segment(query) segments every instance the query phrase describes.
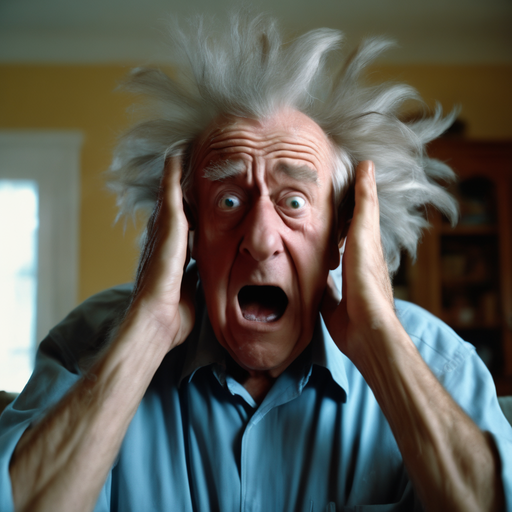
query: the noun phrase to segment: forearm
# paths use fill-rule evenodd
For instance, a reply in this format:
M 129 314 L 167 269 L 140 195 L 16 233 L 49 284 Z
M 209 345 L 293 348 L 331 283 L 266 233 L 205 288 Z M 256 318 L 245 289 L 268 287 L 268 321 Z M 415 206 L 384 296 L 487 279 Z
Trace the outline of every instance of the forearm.
M 368 161 L 359 163 L 356 173 L 354 214 L 347 235 L 343 257 L 342 301 L 332 280 L 328 281 L 322 305 L 322 315 L 332 337 L 338 346 L 357 367 L 372 390 L 391 427 L 411 479 L 427 510 L 471 511 L 500 510 L 503 497 L 498 455 L 492 442 L 457 405 L 437 380 L 423 360 L 395 314 L 392 290 L 380 235 L 380 214 L 374 164 Z
M 472 511 L 501 510 L 503 495 L 499 473 L 499 460 L 492 440 L 484 434 L 460 408 L 443 388 L 422 359 L 416 348 L 397 320 L 393 320 L 385 329 L 368 332 L 366 342 L 360 346 L 367 346 L 370 350 L 360 350 L 357 357 L 359 369 L 372 389 L 390 425 L 398 444 L 410 477 L 427 510 Z
M 57 510 L 92 510 L 110 469 L 115 459 L 129 424 L 153 376 L 169 347 L 162 338 L 166 336 L 164 330 L 145 316 L 136 313 L 128 316 L 120 327 L 118 333 L 93 367 L 48 415 L 26 432 L 19 442 L 11 461 L 10 470 L 15 507 L 17 511 Z

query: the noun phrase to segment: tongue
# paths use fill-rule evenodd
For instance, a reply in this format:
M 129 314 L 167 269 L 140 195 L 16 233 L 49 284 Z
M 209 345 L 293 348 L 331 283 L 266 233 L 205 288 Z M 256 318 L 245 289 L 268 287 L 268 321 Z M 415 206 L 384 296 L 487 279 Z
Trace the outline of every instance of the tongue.
M 266 322 L 273 322 L 278 320 L 283 314 L 287 307 L 288 301 L 285 293 L 279 287 L 273 286 L 244 286 L 240 291 L 238 297 L 240 308 L 243 316 L 247 321 Z
M 264 305 L 257 302 L 250 302 L 252 303 L 247 303 L 241 308 L 242 314 L 245 319 L 250 321 L 267 322 L 272 322 L 278 319 L 279 315 L 279 311 L 275 308 L 272 308 Z

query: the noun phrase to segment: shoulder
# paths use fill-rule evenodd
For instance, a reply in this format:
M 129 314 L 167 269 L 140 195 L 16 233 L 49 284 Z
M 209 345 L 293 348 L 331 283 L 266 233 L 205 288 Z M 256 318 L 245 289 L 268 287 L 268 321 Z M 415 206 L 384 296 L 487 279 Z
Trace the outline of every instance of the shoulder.
M 112 328 L 124 313 L 129 304 L 132 290 L 132 284 L 124 284 L 101 292 L 90 297 L 68 314 L 61 322 L 51 329 L 47 337 L 40 345 L 40 350 L 51 356 L 60 359 L 62 364 L 72 371 L 78 370 L 77 365 L 81 358 L 92 355 L 100 349 Z
M 53 334 L 61 335 L 74 328 L 79 324 L 81 328 L 90 329 L 94 329 L 98 326 L 110 320 L 112 321 L 125 311 L 130 299 L 133 286 L 132 284 L 124 284 L 103 291 L 88 298 L 73 310 L 58 324 L 50 331 Z
M 396 299 L 395 303 L 397 315 L 407 333 L 415 344 L 426 363 L 430 366 L 431 370 L 439 377 L 455 370 L 461 365 L 474 358 L 476 354 L 474 346 L 464 341 L 447 325 L 441 320 L 417 305 Z

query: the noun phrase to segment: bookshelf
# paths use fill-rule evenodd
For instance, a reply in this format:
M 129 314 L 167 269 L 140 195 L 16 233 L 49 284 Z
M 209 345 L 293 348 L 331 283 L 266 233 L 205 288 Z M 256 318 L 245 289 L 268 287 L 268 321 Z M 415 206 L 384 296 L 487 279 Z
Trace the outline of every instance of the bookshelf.
M 499 394 L 512 394 L 512 142 L 493 142 L 448 138 L 438 140 L 429 147 L 429 155 L 448 163 L 458 175 L 459 181 L 451 187 L 451 192 L 458 197 L 461 213 L 459 224 L 454 229 L 436 212 L 428 212 L 432 227 L 425 235 L 418 248 L 416 264 L 408 261 L 398 274 L 399 289 L 406 289 L 407 298 L 441 318 L 466 340 L 474 344 L 493 374 Z

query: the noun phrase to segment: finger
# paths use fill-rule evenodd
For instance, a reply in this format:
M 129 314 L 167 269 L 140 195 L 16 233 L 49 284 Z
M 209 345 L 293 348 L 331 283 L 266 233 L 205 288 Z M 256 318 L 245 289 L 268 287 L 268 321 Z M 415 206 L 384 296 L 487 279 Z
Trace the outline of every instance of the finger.
M 379 228 L 380 220 L 380 216 L 377 189 L 375 178 L 375 168 L 373 162 L 367 160 L 359 163 L 356 169 L 355 196 L 354 220 L 362 221 L 367 225 Z
M 161 219 L 165 224 L 172 223 L 176 219 L 181 220 L 183 214 L 183 199 L 181 185 L 182 166 L 180 156 L 173 156 L 168 159 L 162 178 L 161 186 L 162 206 L 163 211 L 159 212 Z
M 338 247 L 341 248 L 344 244 L 350 225 L 353 216 L 355 203 L 354 192 L 354 186 L 351 185 L 346 192 L 345 195 L 338 208 L 337 229 L 337 235 Z
M 188 225 L 183 211 L 181 185 L 181 163 L 179 157 L 171 157 L 166 164 L 160 185 L 158 197 L 146 231 L 146 242 L 143 249 L 138 269 L 135 291 L 135 297 L 151 281 L 150 291 L 158 290 L 162 284 L 179 292 L 179 285 L 185 264 L 188 244 Z
M 375 176 L 375 167 L 372 161 L 362 161 L 357 168 L 355 191 L 356 205 L 354 212 L 354 220 L 352 224 L 358 226 L 360 240 L 373 240 L 373 244 L 367 245 L 362 252 L 371 258 L 365 260 L 381 287 L 390 302 L 393 300 L 389 274 L 385 258 L 381 240 L 380 225 L 380 213 L 377 188 Z M 373 251 L 368 249 L 373 246 Z

